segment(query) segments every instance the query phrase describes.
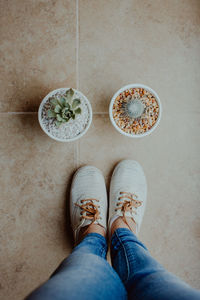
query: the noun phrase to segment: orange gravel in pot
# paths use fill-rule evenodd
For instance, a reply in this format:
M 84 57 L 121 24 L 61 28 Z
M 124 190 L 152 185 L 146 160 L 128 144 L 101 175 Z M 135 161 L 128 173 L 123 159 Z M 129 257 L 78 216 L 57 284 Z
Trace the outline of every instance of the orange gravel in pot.
M 159 106 L 154 95 L 147 90 L 143 88 L 131 88 L 124 91 L 117 96 L 114 102 L 112 111 L 114 120 L 118 127 L 126 133 L 135 135 L 142 134 L 146 132 L 152 128 L 156 122 L 158 118 L 159 112 Z

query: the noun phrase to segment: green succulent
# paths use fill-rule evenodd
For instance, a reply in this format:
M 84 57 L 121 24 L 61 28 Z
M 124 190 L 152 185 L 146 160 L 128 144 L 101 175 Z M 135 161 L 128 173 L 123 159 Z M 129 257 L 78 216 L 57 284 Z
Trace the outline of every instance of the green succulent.
M 55 118 L 56 120 L 56 125 L 59 127 L 62 123 L 66 123 L 67 122 L 71 119 L 75 119 L 77 114 L 81 114 L 81 109 L 79 106 L 81 102 L 78 98 L 73 99 L 74 93 L 73 89 L 68 89 L 64 95 L 63 95 L 58 99 L 54 97 L 52 97 L 50 101 L 51 105 L 51 109 L 48 110 L 48 117 L 51 118 Z

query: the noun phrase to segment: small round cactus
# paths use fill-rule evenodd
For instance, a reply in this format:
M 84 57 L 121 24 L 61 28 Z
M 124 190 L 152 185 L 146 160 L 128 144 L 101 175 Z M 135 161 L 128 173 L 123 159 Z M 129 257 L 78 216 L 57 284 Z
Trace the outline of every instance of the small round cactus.
M 123 105 L 125 115 L 126 115 L 130 118 L 138 118 L 143 114 L 144 110 L 144 106 L 142 102 L 138 99 L 135 99 L 128 102 L 129 103 L 124 104 L 124 107 Z
M 48 110 L 48 117 L 51 118 L 55 118 L 56 122 L 56 124 L 58 127 L 63 123 L 67 122 L 71 119 L 75 119 L 76 115 L 81 113 L 81 109 L 79 106 L 81 102 L 78 98 L 73 99 L 74 93 L 73 89 L 68 89 L 65 94 L 60 97 L 59 99 L 55 97 L 52 97 L 50 101 L 51 105 L 51 109 Z

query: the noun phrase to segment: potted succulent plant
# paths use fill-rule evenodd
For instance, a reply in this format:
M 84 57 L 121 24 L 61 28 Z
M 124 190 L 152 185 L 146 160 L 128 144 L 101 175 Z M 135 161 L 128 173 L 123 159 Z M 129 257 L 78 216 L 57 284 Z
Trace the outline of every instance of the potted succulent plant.
M 160 99 L 157 93 L 151 88 L 145 85 L 141 84 L 130 84 L 123 87 L 116 92 L 112 98 L 110 104 L 109 109 L 109 113 L 110 119 L 114 127 L 122 134 L 129 137 L 134 138 L 140 138 L 148 135 L 154 131 L 158 125 L 160 121 L 162 112 L 162 108 Z
M 64 142 L 73 141 L 79 138 L 84 135 L 90 126 L 92 119 L 92 109 L 90 104 L 88 100 L 81 92 L 71 88 L 60 88 L 49 93 L 43 100 L 40 105 L 38 113 L 38 117 L 40 125 L 44 132 L 53 139 Z

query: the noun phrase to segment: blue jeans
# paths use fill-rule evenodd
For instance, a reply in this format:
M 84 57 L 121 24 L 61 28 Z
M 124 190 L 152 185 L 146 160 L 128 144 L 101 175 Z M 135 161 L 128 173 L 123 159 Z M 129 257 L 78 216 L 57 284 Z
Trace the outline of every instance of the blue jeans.
M 157 261 L 152 258 L 147 249 L 129 229 L 121 228 L 116 230 L 111 239 L 111 254 L 113 269 L 106 260 L 107 248 L 106 238 L 96 233 L 91 233 L 87 235 L 79 245 L 75 247 L 71 255 L 66 259 L 61 264 L 49 280 L 31 294 L 27 299 L 30 300 L 64 300 L 68 299 L 95 300 L 120 299 L 169 300 L 200 300 L 200 292 L 192 288 L 175 276 L 164 269 Z

